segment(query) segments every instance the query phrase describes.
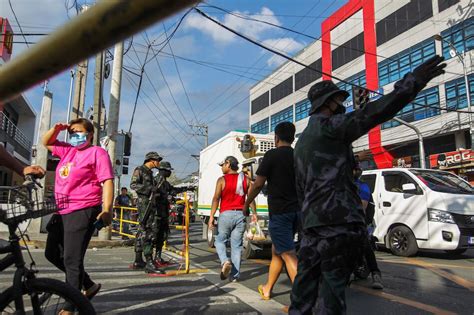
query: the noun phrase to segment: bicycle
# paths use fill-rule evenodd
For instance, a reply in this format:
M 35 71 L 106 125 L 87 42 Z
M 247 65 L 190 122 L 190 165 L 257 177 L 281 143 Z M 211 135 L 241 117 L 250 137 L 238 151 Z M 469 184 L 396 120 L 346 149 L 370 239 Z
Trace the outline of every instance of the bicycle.
M 20 239 L 25 240 L 25 236 L 19 227 L 20 223 L 27 220 L 44 216 L 64 208 L 68 201 L 67 197 L 46 198 L 40 202 L 38 198 L 38 187 L 42 187 L 33 176 L 27 176 L 26 180 L 21 186 L 11 187 L 0 187 L 0 221 L 8 226 L 9 234 L 9 241 L 0 240 L 0 254 L 9 254 L 0 261 L 0 273 L 11 266 L 15 266 L 16 270 L 13 279 L 13 285 L 0 294 L 0 314 L 58 314 L 63 308 L 66 302 L 71 303 L 80 314 L 95 314 L 95 310 L 89 300 L 78 290 L 68 284 L 55 279 L 41 278 L 36 277 L 35 263 L 27 245 L 26 249 L 31 260 L 29 269 L 23 257 Z M 15 233 L 18 229 L 20 236 Z

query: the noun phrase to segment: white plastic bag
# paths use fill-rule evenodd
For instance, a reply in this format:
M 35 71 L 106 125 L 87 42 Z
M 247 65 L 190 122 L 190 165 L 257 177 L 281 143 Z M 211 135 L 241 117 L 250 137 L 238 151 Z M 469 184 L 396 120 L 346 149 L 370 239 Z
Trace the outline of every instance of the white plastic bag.
M 252 240 L 264 240 L 266 239 L 265 235 L 257 222 L 252 222 L 249 224 L 249 228 L 247 232 L 247 239 Z

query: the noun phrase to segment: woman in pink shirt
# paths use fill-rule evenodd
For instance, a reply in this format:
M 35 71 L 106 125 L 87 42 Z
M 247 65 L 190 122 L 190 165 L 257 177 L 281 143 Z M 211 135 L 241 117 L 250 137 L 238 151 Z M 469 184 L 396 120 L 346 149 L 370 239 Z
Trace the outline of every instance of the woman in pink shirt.
M 60 158 L 56 171 L 55 184 L 55 195 L 68 197 L 68 205 L 50 220 L 48 239 L 45 252 L 46 257 L 55 265 L 66 273 L 66 282 L 78 289 L 85 288 L 85 295 L 91 298 L 99 291 L 101 285 L 93 283 L 84 269 L 84 258 L 87 248 L 96 226 L 96 221 L 103 226 L 110 225 L 112 217 L 114 174 L 108 153 L 100 147 L 91 145 L 94 129 L 92 124 L 88 119 L 80 118 L 66 124 L 58 123 L 43 136 L 42 142 L 53 155 Z M 57 136 L 63 130 L 67 130 L 69 134 L 69 139 L 68 143 L 58 141 Z M 71 314 L 74 310 L 67 304 L 61 314 Z

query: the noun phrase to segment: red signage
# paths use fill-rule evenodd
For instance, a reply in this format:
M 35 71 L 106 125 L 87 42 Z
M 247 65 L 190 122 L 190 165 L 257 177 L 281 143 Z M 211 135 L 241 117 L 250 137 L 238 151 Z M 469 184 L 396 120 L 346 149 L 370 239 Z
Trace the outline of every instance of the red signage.
M 13 43 L 13 31 L 7 19 L 5 18 L 0 17 L 0 58 L 5 62 L 9 61 L 12 53 Z
M 470 150 L 458 150 L 460 151 L 455 151 L 437 154 L 431 155 L 430 158 L 430 167 L 435 169 L 446 170 L 459 168 L 474 167 L 474 151 Z

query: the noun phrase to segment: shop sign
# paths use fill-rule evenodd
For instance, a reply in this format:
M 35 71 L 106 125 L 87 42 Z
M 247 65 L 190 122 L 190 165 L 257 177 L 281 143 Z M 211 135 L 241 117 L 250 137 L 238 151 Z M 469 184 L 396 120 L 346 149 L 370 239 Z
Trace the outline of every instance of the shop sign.
M 458 150 L 460 151 L 455 151 L 437 154 L 431 155 L 430 158 L 430 167 L 436 169 L 447 169 L 473 167 L 474 165 L 474 151 L 470 150 Z

